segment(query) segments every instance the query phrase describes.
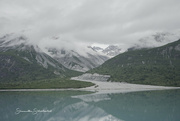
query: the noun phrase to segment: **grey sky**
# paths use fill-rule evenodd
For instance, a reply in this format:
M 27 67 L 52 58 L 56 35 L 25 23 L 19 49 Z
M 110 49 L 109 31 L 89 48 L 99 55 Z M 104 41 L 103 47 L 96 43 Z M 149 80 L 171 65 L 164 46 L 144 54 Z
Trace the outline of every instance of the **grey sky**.
M 0 0 L 0 34 L 13 33 L 24 31 L 35 42 L 41 41 L 45 39 L 47 44 L 48 38 L 55 36 L 59 36 L 61 37 L 60 41 L 66 41 L 95 43 L 114 44 L 129 44 L 142 37 L 158 31 L 172 31 L 176 30 L 180 28 L 180 0 Z

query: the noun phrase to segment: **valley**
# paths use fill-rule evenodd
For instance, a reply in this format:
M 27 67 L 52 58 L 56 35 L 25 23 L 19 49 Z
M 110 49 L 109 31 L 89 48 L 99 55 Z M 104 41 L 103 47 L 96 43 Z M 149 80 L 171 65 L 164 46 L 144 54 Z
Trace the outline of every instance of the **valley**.
M 139 48 L 139 46 L 134 46 L 122 53 L 120 47 L 116 46 L 109 46 L 104 49 L 103 48 L 92 46 L 94 47 L 87 46 L 85 54 L 79 53 L 75 50 L 68 50 L 49 47 L 41 48 L 37 45 L 30 44 L 25 36 L 6 35 L 0 38 L 0 67 L 1 65 L 0 72 L 0 89 L 19 89 L 23 88 L 25 89 L 60 88 L 80 88 L 84 87 L 93 86 L 93 82 L 83 82 L 73 81 L 69 78 L 76 77 L 83 74 L 89 73 L 96 74 L 94 73 L 106 75 L 109 77 L 104 81 L 119 82 L 123 82 L 137 84 L 153 85 L 164 86 L 180 86 L 179 75 L 180 70 L 179 63 L 180 55 L 179 50 L 180 40 L 176 41 L 160 47 L 142 48 L 144 47 Z M 100 81 L 102 77 L 97 77 L 89 76 L 90 79 Z

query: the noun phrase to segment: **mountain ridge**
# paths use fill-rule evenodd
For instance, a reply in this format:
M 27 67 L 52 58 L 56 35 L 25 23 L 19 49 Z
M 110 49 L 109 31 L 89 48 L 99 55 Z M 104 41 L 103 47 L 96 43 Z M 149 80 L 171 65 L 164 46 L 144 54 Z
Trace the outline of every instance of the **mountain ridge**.
M 0 67 L 0 74 L 1 78 L 0 81 L 20 81 L 18 80 L 25 81 L 29 81 L 45 79 L 51 78 L 62 77 L 68 77 L 80 72 L 77 72 L 70 70 L 66 68 L 41 50 L 37 45 L 32 45 L 28 43 L 26 43 L 26 38 L 22 37 L 15 38 L 8 41 L 6 37 L 8 37 L 9 36 L 4 36 L 4 37 L 0 39 L 1 44 L 0 45 L 0 62 L 1 60 Z M 20 41 L 22 41 L 19 43 L 14 43 L 21 39 Z
M 109 59 L 110 58 L 106 56 L 95 52 L 92 52 L 88 53 L 87 51 L 86 55 L 83 55 L 73 50 L 69 50 L 69 51 L 64 49 L 48 48 L 47 47 L 48 51 L 47 54 L 49 55 L 63 65 L 67 68 L 73 70 L 83 72 L 88 71 L 88 70 L 96 67 L 100 65 L 105 62 L 105 61 Z M 92 51 L 91 49 L 90 51 Z
M 163 46 L 155 48 L 147 49 L 134 50 L 126 52 L 115 57 L 110 59 L 100 66 L 96 68 L 89 71 L 89 72 L 102 74 L 111 75 L 110 81 L 116 81 L 132 83 L 145 84 L 157 85 L 161 85 L 166 86 L 164 85 L 173 86 L 180 86 L 180 78 L 179 74 L 180 70 L 180 40 L 173 42 Z

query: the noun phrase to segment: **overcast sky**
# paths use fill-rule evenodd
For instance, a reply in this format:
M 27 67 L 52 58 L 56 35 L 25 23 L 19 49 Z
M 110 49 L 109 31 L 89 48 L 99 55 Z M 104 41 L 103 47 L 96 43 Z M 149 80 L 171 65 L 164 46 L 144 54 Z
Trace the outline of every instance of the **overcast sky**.
M 0 0 L 0 34 L 13 33 L 22 32 L 23 31 L 29 35 L 34 42 L 43 41 L 41 40 L 46 39 L 46 44 L 49 38 L 55 36 L 59 36 L 61 41 L 89 43 L 112 44 L 129 44 L 142 37 L 158 31 L 171 31 L 176 30 L 180 28 L 180 0 Z

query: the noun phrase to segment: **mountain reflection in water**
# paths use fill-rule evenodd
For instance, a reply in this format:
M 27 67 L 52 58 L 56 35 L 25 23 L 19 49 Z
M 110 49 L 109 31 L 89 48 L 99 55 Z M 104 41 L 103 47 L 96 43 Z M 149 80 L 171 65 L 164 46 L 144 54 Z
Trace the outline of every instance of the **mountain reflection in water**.
M 156 91 L 134 92 L 127 93 L 107 94 L 99 94 L 86 92 L 74 91 L 65 91 L 43 92 L 0 92 L 0 120 L 5 121 L 66 121 L 153 121 L 178 121 L 180 118 L 180 90 L 166 90 L 162 91 Z M 43 112 L 37 112 L 37 114 L 33 114 L 27 110 L 32 111 L 35 109 Z M 16 114 L 17 108 L 22 111 L 26 111 L 28 112 L 23 112 Z M 52 112 L 45 112 L 50 111 Z

